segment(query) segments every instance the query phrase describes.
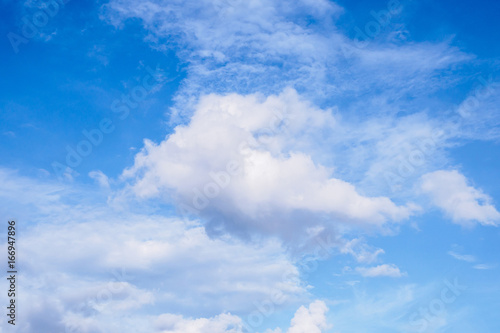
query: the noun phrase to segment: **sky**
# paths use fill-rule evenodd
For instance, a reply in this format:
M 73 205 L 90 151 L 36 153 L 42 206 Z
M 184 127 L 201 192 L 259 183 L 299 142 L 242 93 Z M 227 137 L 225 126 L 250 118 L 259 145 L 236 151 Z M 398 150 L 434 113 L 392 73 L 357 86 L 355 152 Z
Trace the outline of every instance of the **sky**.
M 0 321 L 0 332 L 123 333 L 131 332 L 204 333 L 499 332 L 500 188 L 497 175 L 500 168 L 500 45 L 498 41 L 500 3 L 489 1 L 269 0 L 111 0 L 107 1 L 67 0 L 0 1 L 0 205 L 2 248 L 7 252 L 8 221 L 16 220 L 16 325 L 9 324 L 7 315 Z M 2 304 L 9 304 L 7 279 L 1 279 Z

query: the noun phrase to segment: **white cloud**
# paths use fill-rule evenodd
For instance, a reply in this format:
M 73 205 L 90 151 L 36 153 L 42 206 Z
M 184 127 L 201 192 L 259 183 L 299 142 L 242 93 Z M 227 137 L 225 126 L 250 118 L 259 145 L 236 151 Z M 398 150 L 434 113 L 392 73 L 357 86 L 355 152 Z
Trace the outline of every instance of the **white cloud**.
M 51 191 L 39 191 L 39 202 L 19 202 L 20 208 L 29 205 L 35 218 L 23 222 L 26 226 L 21 239 L 24 255 L 20 258 L 23 269 L 21 278 L 23 291 L 21 295 L 19 312 L 23 314 L 23 323 L 18 327 L 21 333 L 52 331 L 129 333 L 141 331 L 211 333 L 242 333 L 245 315 L 256 309 L 254 305 L 278 294 L 280 301 L 274 309 L 295 304 L 306 297 L 307 293 L 296 266 L 291 262 L 281 244 L 272 240 L 250 243 L 226 236 L 210 239 L 198 221 L 181 221 L 177 219 L 115 210 L 104 205 L 80 199 L 89 195 L 75 189 L 70 193 L 60 188 L 62 195 L 54 196 Z M 51 183 L 40 184 L 37 180 L 20 177 L 8 170 L 2 170 L 10 179 L 11 200 L 17 201 L 23 197 L 23 192 L 13 190 L 18 186 L 34 189 L 52 189 Z M 322 307 L 315 302 L 308 309 L 301 307 L 296 316 L 308 321 L 310 327 L 323 327 Z M 229 313 L 227 309 L 241 313 L 240 317 Z M 7 280 L 0 281 L 0 287 L 6 288 Z M 0 328 L 5 329 L 8 325 L 2 321 Z M 276 328 L 273 332 L 281 332 L 287 329 Z M 296 318 L 291 327 L 298 326 Z M 59 210 L 63 206 L 68 215 Z M 78 204 L 68 203 L 76 199 Z
M 478 265 L 474 265 L 473 268 L 479 270 L 488 270 L 492 269 L 496 267 L 496 265 L 488 264 L 476 264 Z
M 431 105 L 424 102 L 438 89 L 452 85 L 444 71 L 470 58 L 446 42 L 434 44 L 388 40 L 381 36 L 361 50 L 335 28 L 334 20 L 343 10 L 328 0 L 275 1 L 205 0 L 190 2 L 176 0 L 162 1 L 112 0 L 104 5 L 103 17 L 118 26 L 131 18 L 139 18 L 148 31 L 147 40 L 160 49 L 182 44 L 178 54 L 182 62 L 190 64 L 173 109 L 185 116 L 195 114 L 188 125 L 177 127 L 175 134 L 158 144 L 148 143 L 136 157 L 134 166 L 122 174 L 131 180 L 131 190 L 140 197 L 164 196 L 195 208 L 210 221 L 207 229 L 197 222 L 122 212 L 80 201 L 80 195 L 72 195 L 73 204 L 64 200 L 70 190 L 51 184 L 35 184 L 0 170 L 0 184 L 11 191 L 2 191 L 6 208 L 12 201 L 30 224 L 23 235 L 26 281 L 33 280 L 48 266 L 57 273 L 25 290 L 23 303 L 31 307 L 25 313 L 30 323 L 19 331 L 62 331 L 61 322 L 72 323 L 89 332 L 137 332 L 146 328 L 148 319 L 130 311 L 137 309 L 147 312 L 152 301 L 171 312 L 210 312 L 205 318 L 192 319 L 174 314 L 158 315 L 158 329 L 168 332 L 239 332 L 239 317 L 222 312 L 229 308 L 243 310 L 253 301 L 278 289 L 292 299 L 305 295 L 297 270 L 279 243 L 269 239 L 253 245 L 231 237 L 210 238 L 207 232 L 218 233 L 220 225 L 237 234 L 251 232 L 277 235 L 291 242 L 311 230 L 330 231 L 337 226 L 382 226 L 408 218 L 416 207 L 400 205 L 375 191 L 390 161 L 412 158 L 413 144 L 423 138 L 433 138 L 436 124 L 421 114 L 396 119 L 395 114 L 419 112 Z M 424 176 L 431 184 L 423 189 L 458 223 L 472 220 L 494 225 L 500 216 L 494 207 L 480 202 L 488 198 L 456 177 L 451 179 L 457 187 L 432 186 L 442 178 L 434 173 Z M 124 290 L 95 307 L 66 311 L 71 304 L 84 302 L 109 286 L 103 272 L 120 267 L 141 275 L 140 281 L 118 283 Z M 298 310 L 287 333 L 320 332 L 326 328 L 326 304 L 318 301 Z M 412 290 L 405 289 L 393 297 L 351 310 L 351 315 L 362 314 L 371 319 L 408 303 Z M 372 264 L 383 251 L 354 242 L 345 244 L 340 251 L 351 254 L 361 263 Z M 363 276 L 403 276 L 394 264 L 357 268 Z M 314 107 L 291 89 L 275 96 L 290 85 L 319 105 L 349 104 L 343 110 Z M 368 119 L 361 125 L 355 122 L 345 127 L 340 113 Z M 241 171 L 228 178 L 222 176 L 231 160 L 238 163 Z M 110 181 L 101 173 L 90 173 L 105 188 Z M 457 188 L 461 193 L 451 206 L 446 196 L 455 195 Z M 409 178 L 416 177 L 430 166 L 421 166 Z M 289 272 L 294 279 L 283 281 L 283 272 Z M 467 206 L 457 212 L 456 201 Z M 260 90 L 269 98 L 259 94 L 242 95 Z M 220 93 L 198 99 L 206 92 Z M 239 93 L 221 97 L 230 90 Z M 203 199 L 199 192 L 212 193 Z M 358 317 L 350 324 L 361 325 Z M 438 318 L 438 328 L 446 322 Z
M 375 112 L 380 115 L 389 111 L 373 105 L 374 98 L 357 98 L 368 91 L 384 91 L 383 95 L 375 98 L 390 100 L 404 99 L 406 94 L 424 96 L 429 92 L 451 84 L 452 80 L 444 72 L 438 81 L 435 76 L 436 72 L 442 72 L 451 66 L 472 59 L 459 50 L 450 46 L 448 41 L 440 43 L 404 43 L 390 31 L 370 41 L 368 47 L 360 48 L 357 43 L 336 29 L 338 18 L 344 10 L 331 1 L 231 1 L 222 0 L 214 1 L 203 0 L 189 4 L 179 1 L 156 1 L 114 0 L 104 4 L 102 18 L 116 26 L 123 26 L 129 18 L 139 18 L 147 32 L 146 40 L 155 48 L 175 48 L 180 58 L 191 65 L 187 68 L 187 77 L 177 96 L 174 111 L 186 116 L 191 113 L 194 102 L 199 95 L 209 92 L 225 93 L 234 92 L 245 94 L 254 92 L 277 93 L 287 86 L 291 86 L 301 91 L 312 100 L 331 103 L 331 99 L 339 101 L 348 99 L 356 105 L 356 112 Z M 406 108 L 420 109 L 407 103 Z M 392 105 L 389 109 L 398 109 L 398 105 Z M 314 23 L 309 19 L 314 16 Z
M 156 318 L 154 325 L 157 332 L 168 333 L 240 333 L 245 332 L 244 328 L 248 329 L 245 323 L 237 316 L 226 313 L 210 318 L 199 318 L 195 319 L 185 318 L 181 315 L 163 314 Z M 309 307 L 301 306 L 296 312 L 286 333 L 321 333 L 328 328 L 327 320 L 325 314 L 329 309 L 323 301 L 316 300 L 309 305 Z M 264 333 L 279 333 L 283 332 L 280 327 L 275 329 L 267 329 Z
M 463 127 L 461 129 L 461 133 L 462 137 L 480 138 L 484 140 L 496 140 L 500 135 L 499 127 L 500 121 L 500 114 L 499 110 L 500 100 L 500 82 L 494 81 L 491 73 L 489 77 L 479 76 L 473 83 L 475 87 L 473 90 L 455 110 L 462 118 Z
M 293 134 L 287 137 L 290 147 L 311 157 L 315 164 L 335 168 L 335 178 L 356 185 L 356 192 L 368 197 L 390 196 L 394 199 L 412 197 L 411 186 L 424 173 L 443 168 L 447 158 L 442 152 L 461 129 L 453 129 L 449 135 L 436 135 L 439 129 L 450 129 L 449 120 L 437 119 L 433 113 L 440 114 L 456 105 L 443 105 L 443 100 L 430 99 L 437 91 L 451 87 L 462 79 L 452 67 L 471 60 L 473 57 L 452 46 L 450 40 L 431 43 L 410 42 L 397 37 L 404 26 L 390 24 L 365 47 L 360 47 L 351 37 L 355 26 L 339 26 L 339 18 L 344 10 L 332 1 L 277 1 L 203 0 L 189 4 L 179 1 L 163 1 L 111 0 L 102 7 L 102 19 L 118 27 L 125 25 L 129 19 L 138 19 L 144 26 L 146 35 L 145 39 L 153 48 L 174 49 L 182 63 L 187 63 L 186 75 L 176 95 L 173 108 L 169 109 L 171 124 L 187 123 L 192 115 L 199 111 L 200 96 L 213 93 L 221 95 L 261 93 L 267 96 L 280 93 L 289 86 L 295 89 L 304 97 L 320 106 L 332 107 L 336 126 L 314 131 L 315 145 L 304 146 Z M 154 179 L 144 179 L 140 185 L 145 194 L 155 192 Z M 317 188 L 319 197 L 322 190 L 329 187 L 328 194 L 346 183 L 329 183 Z M 301 156 L 292 156 L 287 163 L 275 163 L 270 165 L 295 166 Z M 254 157 L 262 163 L 270 161 L 264 153 Z M 406 9 L 402 4 L 397 13 L 404 13 Z M 325 201 L 310 197 L 319 205 Z M 145 149 L 155 148 L 148 142 Z
M 109 215 L 99 216 L 92 222 L 70 222 L 63 224 L 46 224 L 41 228 L 32 229 L 25 233 L 23 241 L 27 244 L 24 248 L 26 256 L 23 264 L 26 271 L 35 272 L 47 270 L 60 270 L 83 276 L 92 276 L 102 279 L 103 272 L 111 272 L 117 269 L 122 269 L 132 276 L 153 274 L 147 283 L 136 280 L 130 281 L 150 290 L 156 289 L 156 303 L 168 308 L 176 304 L 175 309 L 182 309 L 188 313 L 199 310 L 208 310 L 215 311 L 227 308 L 240 311 L 251 308 L 251 302 L 263 299 L 274 293 L 281 293 L 284 302 L 289 302 L 305 295 L 305 290 L 300 284 L 298 269 L 288 260 L 282 248 L 276 241 L 253 245 L 230 239 L 210 239 L 202 226 L 194 224 L 189 225 L 173 219 L 131 214 L 127 217 L 114 218 Z M 67 247 L 69 241 L 73 246 Z
M 402 273 L 396 265 L 392 264 L 382 264 L 377 266 L 371 267 L 357 267 L 355 270 L 365 277 L 393 277 L 398 278 L 406 275 L 406 273 Z
M 156 319 L 154 325 L 157 332 L 168 333 L 242 333 L 241 319 L 239 317 L 228 314 L 222 314 L 212 318 L 186 319 L 179 315 L 163 314 Z
M 385 253 L 383 249 L 373 249 L 368 245 L 361 239 L 357 238 L 347 242 L 340 249 L 341 253 L 350 254 L 358 261 L 356 262 L 365 263 L 372 263 L 378 259 L 378 256 Z
M 477 260 L 476 259 L 473 255 L 465 255 L 457 253 L 453 251 L 449 251 L 448 254 L 454 258 L 458 260 L 469 262 L 473 262 Z
M 319 333 L 324 332 L 324 330 L 328 328 L 327 320 L 325 315 L 328 310 L 328 308 L 323 301 L 316 301 L 310 304 L 309 308 L 303 307 L 299 308 L 295 314 L 294 318 L 292 319 L 290 328 L 288 329 L 287 333 Z
M 440 281 L 436 281 L 425 286 L 409 285 L 396 285 L 392 284 L 376 292 L 367 293 L 364 287 L 352 285 L 353 293 L 349 298 L 335 306 L 331 306 L 331 314 L 328 321 L 334 326 L 334 332 L 421 332 L 429 333 L 449 329 L 458 329 L 472 319 L 460 309 L 460 304 L 446 305 L 446 311 L 435 312 L 431 310 L 434 303 L 438 300 L 445 285 Z
M 332 228 L 338 223 L 353 225 L 382 226 L 388 222 L 400 221 L 409 217 L 415 209 L 414 205 L 398 206 L 386 197 L 369 197 L 361 195 L 353 185 L 335 177 L 333 169 L 315 162 L 312 157 L 301 150 L 317 149 L 318 134 L 328 130 L 335 130 L 337 123 L 330 110 L 321 110 L 300 98 L 294 90 L 288 89 L 278 96 L 273 95 L 266 98 L 260 95 L 241 96 L 234 94 L 226 96 L 211 95 L 202 97 L 189 124 L 176 127 L 175 132 L 158 145 L 148 141 L 140 153 L 136 155 L 134 166 L 124 171 L 123 176 L 132 179 L 132 190 L 138 197 L 153 197 L 168 194 L 176 198 L 181 205 L 219 222 L 229 230 L 245 231 L 250 230 L 277 235 L 289 240 L 302 235 L 305 228 L 321 225 L 326 228 Z M 319 223 L 320 215 L 329 216 L 330 223 Z
M 63 184 L 50 182 L 46 179 L 38 181 L 25 177 L 20 176 L 17 171 L 10 169 L 0 168 L 0 183 L 1 185 L 0 198 L 4 204 L 0 206 L 0 213 L 4 216 L 26 221 L 31 221 L 38 218 L 41 214 L 45 215 L 60 216 L 71 216 L 73 213 L 65 199 L 72 191 L 68 186 Z M 17 215 L 12 216 L 13 213 Z
M 89 202 L 88 197 L 96 198 L 96 192 L 85 193 L 75 186 L 71 192 L 64 188 L 19 176 L 8 170 L 0 170 L 0 176 L 7 175 L 1 193 L 9 192 L 9 200 L 16 203 L 15 209 L 21 211 L 29 210 L 31 214 L 18 220 L 24 227 L 19 244 L 24 250 L 19 263 L 23 268 L 20 278 L 23 282 L 21 300 L 24 326 L 18 332 L 63 331 L 65 326 L 78 328 L 82 331 L 127 332 L 138 332 L 146 320 L 139 314 L 152 309 L 197 316 L 201 313 L 213 315 L 229 310 L 244 313 L 255 310 L 254 303 L 274 297 L 280 300 L 276 308 L 296 303 L 307 297 L 307 291 L 299 275 L 299 270 L 291 260 L 282 244 L 272 239 L 251 243 L 223 235 L 210 239 L 201 223 L 194 220 L 180 221 L 179 219 L 132 212 L 133 206 L 118 212 L 101 202 Z M 27 201 L 24 189 L 33 191 L 33 198 Z M 0 284 L 5 289 L 8 281 L 4 279 Z M 1 327 L 8 325 L 2 321 Z
M 336 28 L 343 9 L 331 1 L 258 1 L 246 2 L 237 0 L 201 1 L 192 4 L 176 1 L 160 1 L 112 0 L 103 6 L 102 19 L 116 26 L 122 26 L 131 18 L 138 18 L 145 28 L 148 42 L 155 48 L 175 48 L 181 61 L 189 64 L 186 77 L 175 98 L 175 105 L 170 111 L 172 124 L 185 123 L 196 110 L 200 96 L 211 93 L 223 94 L 234 93 L 245 95 L 250 93 L 277 94 L 287 87 L 293 87 L 309 100 L 319 105 L 332 107 L 342 105 L 335 120 L 339 123 L 345 115 L 344 125 L 328 129 L 332 135 L 327 141 L 318 130 L 316 139 L 325 148 L 309 147 L 307 153 L 317 163 L 320 158 L 325 166 L 335 166 L 336 178 L 348 181 L 368 195 L 381 196 L 388 194 L 407 196 L 412 184 L 423 174 L 443 167 L 447 158 L 440 153 L 459 132 L 456 128 L 447 136 L 436 136 L 437 129 L 451 127 L 446 120 L 437 121 L 430 109 L 439 113 L 456 105 L 443 106 L 443 100 L 428 100 L 438 90 L 452 86 L 461 79 L 451 67 L 470 60 L 471 56 L 450 45 L 451 41 L 432 43 L 407 42 L 394 37 L 403 28 L 390 25 L 383 27 L 385 32 L 370 41 L 367 47 L 360 47 L 342 31 L 347 27 Z M 405 11 L 403 4 L 398 12 Z
M 483 225 L 491 225 L 496 226 L 500 220 L 500 214 L 492 204 L 489 196 L 469 185 L 465 176 L 455 170 L 448 171 L 444 170 L 439 170 L 422 176 L 421 190 L 431 198 L 433 204 L 440 208 L 455 223 L 463 225 L 470 225 L 477 221 Z
M 392 195 L 411 195 L 407 189 L 423 174 L 443 167 L 447 158 L 441 153 L 463 128 L 455 129 L 447 136 L 436 136 L 437 129 L 450 129 L 449 120 L 434 117 L 432 110 L 440 114 L 456 105 L 444 106 L 442 100 L 428 100 L 438 89 L 449 88 L 462 78 L 452 69 L 455 65 L 470 61 L 473 57 L 452 46 L 450 40 L 433 43 L 410 42 L 395 38 L 404 27 L 391 25 L 385 26 L 382 33 L 369 41 L 367 47 L 361 47 L 343 32 L 346 26 L 337 29 L 338 21 L 344 10 L 331 1 L 258 1 L 246 2 L 237 0 L 199 1 L 190 5 L 177 1 L 112 0 L 103 6 L 102 19 L 116 26 L 122 26 L 131 18 L 138 18 L 145 28 L 148 42 L 155 48 L 175 48 L 181 61 L 189 64 L 186 77 L 175 98 L 175 105 L 170 111 L 172 124 L 185 123 L 195 111 L 200 96 L 211 93 L 223 94 L 234 93 L 245 95 L 251 93 L 277 94 L 287 87 L 294 87 L 303 96 L 319 105 L 334 106 L 342 105 L 337 121 L 345 115 L 345 126 L 329 129 L 336 134 L 328 140 L 322 137 L 317 141 L 330 148 L 326 153 L 310 146 L 308 153 L 311 157 L 334 161 L 338 178 L 348 181 L 373 196 L 387 195 L 387 188 Z M 402 3 L 397 13 L 406 11 Z M 353 33 L 355 27 L 347 26 Z
M 95 180 L 101 187 L 105 188 L 109 188 L 109 186 L 110 186 L 108 177 L 101 171 L 100 170 L 97 170 L 89 172 L 89 177 Z

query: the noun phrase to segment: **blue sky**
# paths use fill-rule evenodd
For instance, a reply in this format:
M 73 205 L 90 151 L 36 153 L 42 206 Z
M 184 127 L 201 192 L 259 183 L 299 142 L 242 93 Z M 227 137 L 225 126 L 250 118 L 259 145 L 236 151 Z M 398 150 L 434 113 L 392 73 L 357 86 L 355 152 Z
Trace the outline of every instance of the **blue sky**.
M 0 176 L 1 217 L 18 220 L 19 270 L 18 321 L 15 328 L 2 320 L 0 332 L 128 332 L 201 333 L 498 332 L 500 225 L 498 172 L 500 168 L 499 51 L 498 37 L 500 4 L 489 1 L 334 1 L 322 0 L 278 1 L 203 0 L 17 1 L 3 0 L 1 5 Z

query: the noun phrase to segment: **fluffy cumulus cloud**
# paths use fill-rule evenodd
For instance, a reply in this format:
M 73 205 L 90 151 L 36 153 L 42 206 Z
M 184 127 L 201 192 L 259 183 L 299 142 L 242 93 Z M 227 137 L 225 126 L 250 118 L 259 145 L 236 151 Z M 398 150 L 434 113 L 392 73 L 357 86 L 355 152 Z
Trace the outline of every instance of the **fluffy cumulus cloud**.
M 465 176 L 455 170 L 441 170 L 426 174 L 422 177 L 421 190 L 430 197 L 433 204 L 439 208 L 457 224 L 468 225 L 479 223 L 485 225 L 498 225 L 500 218 L 500 214 L 491 203 L 491 198 L 479 190 L 470 185 Z
M 192 208 L 195 200 L 209 218 L 214 229 L 230 224 L 234 232 L 247 233 L 246 229 L 280 233 L 278 225 L 290 224 L 286 215 L 293 210 L 301 226 L 317 220 L 318 212 L 340 220 L 378 225 L 407 218 L 413 209 L 403 204 L 397 207 L 387 196 L 408 198 L 412 183 L 422 175 L 446 164 L 446 159 L 439 152 L 447 147 L 460 129 L 441 119 L 437 120 L 430 110 L 445 108 L 437 101 L 428 100 L 437 91 L 448 88 L 461 79 L 450 75 L 450 69 L 473 58 L 447 43 L 404 43 L 404 26 L 390 24 L 379 34 L 362 45 L 335 27 L 343 9 L 331 1 L 201 1 L 193 2 L 114 0 L 102 6 L 102 19 L 120 28 L 131 19 L 139 19 L 145 29 L 145 40 L 157 49 L 175 49 L 179 58 L 187 63 L 187 72 L 170 111 L 172 124 L 183 123 L 168 139 L 158 144 L 147 142 L 135 165 L 123 174 L 137 179 L 133 190 L 140 196 L 167 195 Z M 237 161 L 243 174 L 234 175 L 224 190 L 208 184 L 213 181 L 208 174 L 226 171 L 228 161 Z M 282 117 L 276 114 L 273 102 L 284 116 L 289 108 L 298 116 L 293 129 L 280 125 L 276 134 L 272 130 Z M 395 21 L 405 7 L 396 1 L 390 7 Z M 285 194 L 263 189 L 265 181 L 270 189 L 278 183 Z M 202 198 L 205 185 L 215 198 Z M 265 228 L 254 221 L 267 219 Z M 295 96 L 287 86 L 300 92 L 300 97 Z M 250 144 L 244 149 L 237 145 L 246 141 Z M 263 212 L 263 219 L 255 215 L 256 210 Z M 310 101 L 322 108 L 313 107 L 304 100 Z M 225 184 L 223 176 L 218 182 Z
M 302 100 L 308 100 L 335 114 L 333 126 L 313 127 L 317 145 L 305 147 L 291 135 L 285 138 L 297 146 L 282 152 L 297 153 L 278 160 L 276 153 L 270 156 L 263 150 L 252 154 L 255 167 L 266 162 L 269 166 L 268 175 L 279 167 L 289 170 L 281 175 L 281 182 L 286 176 L 301 177 L 303 172 L 317 175 L 324 173 L 321 187 L 305 181 L 294 186 L 306 185 L 315 195 L 304 197 L 293 189 L 289 196 L 274 198 L 281 206 L 311 208 L 337 212 L 338 208 L 331 205 L 335 198 L 324 198 L 332 193 L 352 193 L 344 198 L 353 202 L 342 209 L 349 214 L 341 217 L 370 219 L 373 224 L 409 215 L 376 197 L 409 198 L 411 194 L 412 185 L 424 174 L 444 167 L 448 161 L 442 153 L 466 127 L 471 138 L 480 136 L 482 123 L 469 121 L 456 124 L 441 115 L 448 110 L 457 108 L 457 104 L 447 105 L 432 97 L 464 79 L 454 70 L 474 57 L 452 46 L 450 40 L 439 42 L 407 42 L 408 32 L 401 19 L 406 5 L 400 1 L 391 1 L 373 11 L 390 10 L 390 20 L 377 34 L 363 43 L 357 42 L 356 29 L 369 22 L 362 22 L 346 31 L 337 26 L 344 9 L 330 1 L 257 1 L 219 0 L 215 1 L 113 0 L 103 5 L 101 18 L 117 27 L 124 27 L 130 19 L 138 20 L 144 28 L 144 40 L 157 50 L 173 49 L 186 65 L 186 75 L 176 95 L 173 107 L 169 109 L 172 124 L 193 122 L 192 115 L 200 120 L 200 109 L 207 100 L 206 95 L 215 101 L 217 94 L 238 104 L 256 102 L 241 97 L 260 92 L 265 96 L 280 95 L 289 86 L 299 92 Z M 235 199 L 256 203 L 250 196 L 260 195 L 257 181 L 252 188 Z M 156 186 L 147 187 L 154 179 L 143 179 L 142 194 L 151 193 Z M 147 142 L 145 151 L 167 149 L 165 142 L 157 146 Z M 236 230 L 258 227 L 248 221 Z M 228 224 L 219 214 L 212 223 Z M 224 142 L 219 149 L 226 149 L 232 142 Z M 231 136 L 233 140 L 240 142 L 246 138 Z M 216 106 L 211 114 L 216 117 L 219 112 Z M 269 191 L 260 200 L 276 193 Z M 274 116 L 272 110 L 268 110 L 267 118 Z M 275 229 L 275 223 L 271 223 L 268 229 Z M 236 134 L 222 131 L 220 135 Z M 253 107 L 242 107 L 246 112 Z M 248 211 L 256 207 L 249 205 Z M 315 219 L 308 216 L 303 220 Z
M 193 167 L 168 171 L 177 175 L 191 174 L 194 178 L 181 190 L 174 184 L 166 184 L 165 176 L 158 177 L 159 171 L 146 174 L 159 150 L 171 153 L 175 138 L 183 133 L 193 134 L 196 120 L 208 120 L 206 127 L 200 125 L 196 128 L 206 132 L 205 147 L 216 142 L 208 123 L 222 114 L 216 105 L 209 112 L 205 104 L 222 100 L 245 112 L 254 112 L 268 125 L 274 111 L 255 112 L 255 105 L 266 109 L 266 103 L 255 102 L 254 92 L 290 100 L 289 94 L 283 92 L 290 86 L 300 92 L 300 100 L 331 107 L 332 122 L 325 118 L 325 126 L 311 126 L 316 144 L 307 146 L 295 139 L 296 132 L 280 137 L 289 142 L 287 149 L 280 150 L 279 142 L 250 153 L 244 162 L 253 163 L 257 172 L 259 165 L 269 164 L 268 175 L 280 169 L 279 177 L 274 180 L 284 182 L 285 177 L 301 177 L 305 171 L 310 175 L 296 185 L 288 185 L 291 195 L 272 198 L 273 206 L 336 214 L 338 219 L 370 220 L 370 223 L 381 224 L 386 220 L 397 220 L 409 215 L 409 211 L 395 207 L 382 197 L 409 197 L 412 184 L 423 174 L 443 167 L 447 161 L 441 152 L 469 125 L 470 137 L 475 137 L 479 123 L 474 122 L 454 124 L 438 115 L 456 106 L 429 99 L 436 91 L 447 89 L 462 79 L 451 71 L 473 57 L 450 45 L 449 41 L 438 43 L 405 42 L 405 28 L 398 18 L 404 10 L 404 3 L 391 1 L 390 8 L 379 8 L 392 11 L 390 21 L 378 34 L 362 45 L 335 27 L 344 10 L 331 1 L 161 1 L 114 0 L 103 5 L 101 18 L 117 27 L 125 26 L 129 19 L 139 19 L 145 29 L 145 40 L 156 49 L 176 49 L 178 57 L 187 63 L 187 74 L 170 109 L 173 123 L 190 123 L 182 130 L 179 127 L 171 139 L 157 145 L 148 142 L 131 170 L 137 169 L 143 161 L 145 167 L 139 170 L 146 173 L 134 187 L 139 195 L 159 194 L 158 186 L 153 184 L 157 179 L 160 185 L 169 185 L 183 201 L 192 201 L 199 176 L 190 173 Z M 239 192 L 234 201 L 249 203 L 235 212 L 227 212 L 212 219 L 215 224 L 227 224 L 224 216 L 244 213 L 238 220 L 246 218 L 264 199 L 277 193 L 270 191 L 263 194 L 258 185 L 267 180 L 264 176 L 245 192 Z M 231 130 L 224 119 L 216 127 L 220 135 L 240 143 L 256 129 Z M 341 193 L 349 205 L 343 205 L 342 213 L 332 202 L 342 202 L 331 193 Z M 234 229 L 259 228 L 249 220 Z M 219 143 L 220 150 L 231 148 L 233 153 L 235 142 Z M 312 175 L 324 175 L 316 179 L 322 186 L 307 181 Z M 229 152 L 210 157 L 217 160 L 229 155 Z M 303 185 L 309 189 L 299 194 L 295 189 Z M 225 192 L 230 193 L 237 185 L 231 184 Z M 210 201 L 210 208 L 224 197 Z M 256 133 L 262 139 L 269 137 L 266 133 Z M 304 107 L 303 114 L 314 113 Z M 215 213 L 220 213 L 221 208 L 214 207 Z M 202 185 L 210 181 L 206 175 Z M 305 193 L 317 193 L 316 195 L 302 196 Z M 275 232 L 275 223 L 268 225 Z
M 328 309 L 325 303 L 321 301 L 315 301 L 314 303 L 310 304 L 309 308 L 302 307 L 296 312 L 294 317 L 291 322 L 291 326 L 287 332 L 288 333 L 320 333 L 329 327 L 328 326 L 325 315 Z
M 45 331 L 62 332 L 67 329 L 73 332 L 141 332 L 154 321 L 145 315 L 181 312 L 186 315 L 200 315 L 217 316 L 229 309 L 245 314 L 255 309 L 255 304 L 272 296 L 277 299 L 276 306 L 294 304 L 307 298 L 307 290 L 299 275 L 299 271 L 279 242 L 271 240 L 254 243 L 248 243 L 229 237 L 210 238 L 197 220 L 182 220 L 124 210 L 118 211 L 105 204 L 87 201 L 93 195 L 75 187 L 71 190 L 17 175 L 10 170 L 0 170 L 0 176 L 8 176 L 10 182 L 5 182 L 1 196 L 15 202 L 19 211 L 29 210 L 33 213 L 23 217 L 23 237 L 18 240 L 24 254 L 18 258 L 23 268 L 19 286 L 23 291 L 20 296 L 20 310 L 26 318 L 19 332 L 36 332 Z M 24 187 L 36 192 L 39 201 L 25 200 Z M 0 285 L 6 289 L 8 281 L 4 279 Z
M 331 110 L 321 110 L 300 98 L 294 90 L 288 89 L 281 94 L 267 97 L 256 95 L 243 96 L 234 94 L 226 96 L 210 95 L 202 98 L 189 124 L 177 126 L 174 132 L 158 145 L 147 141 L 145 148 L 136 156 L 134 165 L 123 173 L 124 178 L 132 178 L 131 190 L 139 197 L 152 197 L 169 193 L 172 198 L 176 198 L 184 213 L 193 212 L 208 216 L 215 222 L 237 232 L 248 229 L 279 235 L 289 240 L 307 228 L 321 226 L 327 229 L 336 223 L 382 226 L 389 221 L 400 221 L 408 218 L 415 209 L 414 205 L 399 206 L 386 197 L 369 197 L 362 194 L 351 184 L 335 177 L 335 169 L 316 162 L 308 151 L 322 148 L 313 143 L 323 136 L 334 135 L 337 124 Z
M 156 318 L 154 326 L 157 332 L 168 333 L 242 333 L 249 328 L 239 317 L 229 314 L 223 314 L 210 318 L 205 318 L 189 319 L 179 315 L 163 314 Z M 329 326 L 325 315 L 328 310 L 328 308 L 324 302 L 317 300 L 310 304 L 309 307 L 301 306 L 296 312 L 286 333 L 323 333 Z M 273 329 L 275 330 L 268 329 L 265 333 L 280 333 L 284 331 L 280 328 Z
M 157 318 L 154 325 L 157 332 L 168 333 L 183 333 L 187 332 L 192 333 L 238 333 L 242 332 L 241 318 L 228 314 L 222 314 L 212 318 L 186 319 L 179 315 L 163 314 Z
M 129 220 L 123 217 L 119 220 L 110 221 L 110 216 L 103 216 L 94 222 L 45 225 L 42 229 L 36 228 L 24 235 L 25 253 L 31 259 L 24 263 L 26 272 L 38 272 L 51 267 L 54 271 L 61 267 L 82 277 L 86 276 L 106 281 L 115 271 L 124 272 L 133 280 L 125 280 L 148 290 L 156 290 L 156 303 L 168 308 L 176 304 L 175 309 L 183 309 L 187 314 L 191 311 L 211 311 L 229 308 L 240 311 L 251 308 L 251 303 L 241 302 L 251 300 L 255 302 L 274 293 L 279 293 L 283 304 L 306 293 L 298 278 L 298 270 L 286 257 L 279 244 L 247 245 L 233 240 L 209 239 L 202 226 L 187 226 L 182 222 L 168 219 L 147 217 L 138 215 Z M 56 289 L 55 294 L 62 294 L 63 290 Z M 136 278 L 140 276 L 149 276 L 145 280 Z M 73 245 L 68 248 L 68 241 Z

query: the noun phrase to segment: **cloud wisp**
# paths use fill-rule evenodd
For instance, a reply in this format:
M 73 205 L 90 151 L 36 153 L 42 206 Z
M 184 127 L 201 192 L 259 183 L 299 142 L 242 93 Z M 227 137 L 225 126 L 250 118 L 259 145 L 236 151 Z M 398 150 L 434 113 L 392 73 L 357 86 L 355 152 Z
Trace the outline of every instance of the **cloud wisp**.
M 497 226 L 500 220 L 500 214 L 491 203 L 491 198 L 479 190 L 471 186 L 464 175 L 455 170 L 439 170 L 422 176 L 421 190 L 430 197 L 432 204 L 442 210 L 445 214 L 451 218 L 454 223 L 460 224 L 465 226 L 477 223 L 484 225 Z

